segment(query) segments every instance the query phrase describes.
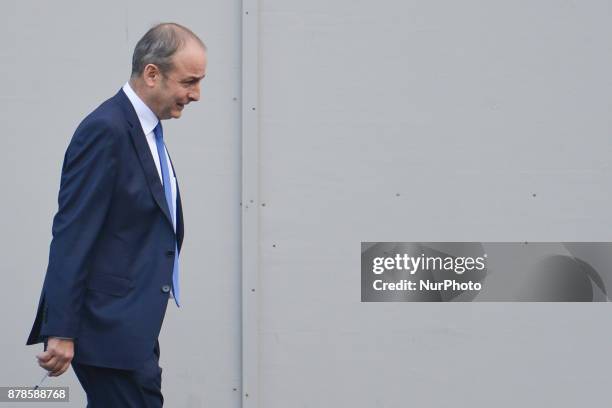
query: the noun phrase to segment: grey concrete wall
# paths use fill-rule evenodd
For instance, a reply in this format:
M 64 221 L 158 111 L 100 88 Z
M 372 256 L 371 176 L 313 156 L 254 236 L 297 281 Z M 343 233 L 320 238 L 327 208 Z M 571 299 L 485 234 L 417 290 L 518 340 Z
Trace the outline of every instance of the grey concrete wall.
M 131 67 L 131 53 L 136 42 L 151 25 L 164 21 L 177 21 L 193 29 L 207 43 L 209 50 L 208 77 L 203 81 L 201 101 L 186 108 L 180 120 L 167 122 L 165 129 L 167 145 L 174 162 L 183 198 L 186 232 L 181 262 L 183 307 L 179 310 L 170 303 L 160 338 L 164 393 L 167 407 L 238 407 L 240 403 L 240 221 L 240 1 L 199 2 L 115 1 L 100 2 L 60 1 L 3 1 L 0 20 L 0 113 L 2 152 L 0 170 L 2 174 L 2 266 L 4 295 L 0 299 L 1 321 L 5 329 L 0 337 L 1 356 L 0 385 L 35 385 L 44 374 L 34 357 L 42 347 L 26 347 L 25 342 L 32 323 L 47 263 L 52 218 L 57 208 L 57 194 L 64 151 L 78 122 L 102 101 L 115 94 L 128 78 Z M 69 407 L 85 406 L 84 395 L 73 372 L 69 371 L 62 376 L 48 380 L 47 385 L 70 386 L 72 397 Z
M 262 0 L 261 5 L 261 201 L 261 244 L 260 407 L 512 407 L 608 405 L 607 368 L 612 362 L 609 344 L 612 333 L 608 304 L 360 304 L 360 241 L 610 241 L 612 237 L 611 152 L 612 64 L 610 2 L 499 1 L 314 1 Z

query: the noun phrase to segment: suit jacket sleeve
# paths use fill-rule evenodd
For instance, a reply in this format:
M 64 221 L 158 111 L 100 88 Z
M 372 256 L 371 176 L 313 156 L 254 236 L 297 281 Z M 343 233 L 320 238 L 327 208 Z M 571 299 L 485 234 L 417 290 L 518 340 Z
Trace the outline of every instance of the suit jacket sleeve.
M 34 329 L 32 334 L 39 339 L 49 336 L 55 336 L 76 338 L 79 325 L 80 310 L 82 305 L 87 277 L 87 265 L 88 257 L 104 224 L 112 198 L 117 171 L 116 134 L 112 129 L 112 125 L 101 120 L 86 120 L 77 129 L 69 145 L 64 158 L 58 202 L 58 211 L 53 220 L 52 233 L 48 266 L 39 305 L 37 320 L 40 330 L 37 336 Z

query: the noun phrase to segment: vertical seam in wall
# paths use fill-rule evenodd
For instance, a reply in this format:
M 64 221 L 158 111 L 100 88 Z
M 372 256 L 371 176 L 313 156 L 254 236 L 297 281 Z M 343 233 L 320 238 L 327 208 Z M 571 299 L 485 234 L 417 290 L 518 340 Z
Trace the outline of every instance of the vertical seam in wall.
M 242 153 L 241 162 L 242 167 L 241 238 L 241 284 L 241 408 L 259 408 L 259 247 L 259 103 L 259 58 L 259 7 L 258 0 L 242 0 L 242 106 L 241 120 Z

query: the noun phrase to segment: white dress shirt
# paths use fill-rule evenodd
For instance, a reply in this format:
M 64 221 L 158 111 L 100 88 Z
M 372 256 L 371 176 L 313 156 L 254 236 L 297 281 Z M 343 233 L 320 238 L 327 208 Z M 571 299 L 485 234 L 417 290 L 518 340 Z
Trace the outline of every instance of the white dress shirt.
M 161 182 L 163 187 L 163 178 L 161 172 L 160 162 L 153 130 L 157 125 L 159 120 L 153 112 L 141 99 L 133 90 L 127 82 L 122 88 L 133 106 L 137 115 L 151 152 Z M 169 178 L 171 181 L 171 189 L 173 205 L 173 225 L 176 232 L 176 212 L 177 190 L 176 180 L 168 154 L 164 145 L 165 158 L 167 162 L 167 166 L 169 171 Z

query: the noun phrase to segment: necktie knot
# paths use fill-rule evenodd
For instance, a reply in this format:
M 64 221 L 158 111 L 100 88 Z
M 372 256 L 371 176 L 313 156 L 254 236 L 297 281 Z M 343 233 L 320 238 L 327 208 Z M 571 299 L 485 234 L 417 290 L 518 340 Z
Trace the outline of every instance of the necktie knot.
M 163 140 L 163 131 L 161 121 L 158 121 L 158 123 L 154 129 L 153 129 L 156 139 Z

